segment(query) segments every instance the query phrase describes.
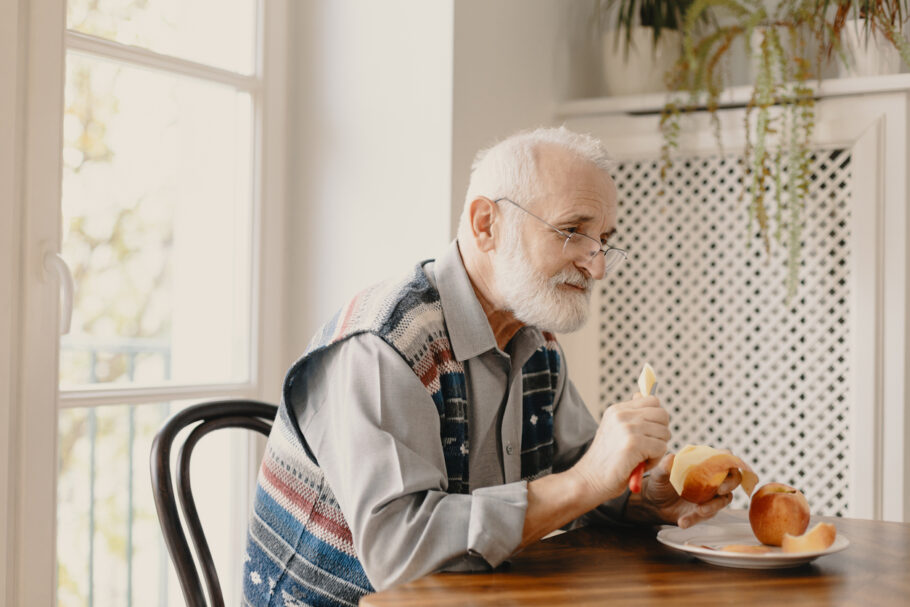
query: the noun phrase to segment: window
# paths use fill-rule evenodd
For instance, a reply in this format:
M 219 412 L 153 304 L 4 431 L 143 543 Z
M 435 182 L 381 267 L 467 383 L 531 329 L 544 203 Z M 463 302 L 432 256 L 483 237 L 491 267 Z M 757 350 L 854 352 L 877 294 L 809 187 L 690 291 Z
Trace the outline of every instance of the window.
M 22 503 L 37 505 L 18 517 L 40 537 L 46 527 L 57 537 L 22 550 L 19 597 L 27 604 L 47 604 L 37 586 L 56 576 L 57 605 L 180 605 L 182 596 L 160 533 L 149 481 L 149 444 L 168 414 L 199 400 L 230 397 L 275 399 L 280 387 L 279 286 L 283 168 L 284 49 L 287 6 L 284 0 L 32 0 L 29 72 L 35 82 L 25 94 L 29 109 L 26 148 L 32 172 L 25 177 L 25 268 L 42 246 L 61 257 L 74 280 L 70 332 L 46 340 L 56 327 L 57 291 L 24 280 L 25 355 L 23 400 L 32 396 L 35 404 L 24 409 L 25 476 Z M 256 457 L 247 433 L 229 434 L 201 442 L 192 480 L 228 603 L 237 603 L 247 511 Z M 46 404 L 43 375 L 57 377 L 54 402 Z M 47 457 L 38 444 L 54 436 L 55 456 Z

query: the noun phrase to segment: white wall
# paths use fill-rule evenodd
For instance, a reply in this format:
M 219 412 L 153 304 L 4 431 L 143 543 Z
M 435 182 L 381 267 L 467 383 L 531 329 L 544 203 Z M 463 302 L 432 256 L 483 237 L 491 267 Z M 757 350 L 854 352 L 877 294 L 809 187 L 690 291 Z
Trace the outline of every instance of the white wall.
M 453 119 L 452 192 L 452 223 L 454 235 L 468 181 L 471 162 L 476 151 L 520 130 L 553 124 L 556 104 L 564 99 L 599 95 L 601 88 L 599 73 L 595 55 L 591 51 L 594 35 L 590 20 L 593 8 L 591 0 L 458 0 L 455 4 L 455 49 Z
M 288 364 L 302 351 L 312 334 L 352 293 L 421 259 L 438 255 L 455 234 L 474 154 L 480 149 L 518 130 L 553 124 L 556 104 L 564 99 L 599 95 L 602 88 L 596 54 L 590 51 L 597 42 L 591 23 L 594 0 L 397 0 L 378 3 L 365 0 L 308 0 L 292 3 L 290 202 L 288 232 L 289 335 L 286 357 Z M 561 338 L 567 350 L 573 350 L 574 335 Z M 582 395 L 593 404 L 596 395 Z
M 290 135 L 288 257 L 289 309 L 287 364 L 304 348 L 312 333 L 350 296 L 376 280 L 402 272 L 419 259 L 436 256 L 449 242 L 450 172 L 452 148 L 452 0 L 384 0 L 300 0 L 292 4 Z
M 594 3 L 590 0 L 458 0 L 455 4 L 455 47 L 452 174 L 452 230 L 456 230 L 469 178 L 471 162 L 476 151 L 519 130 L 554 124 L 556 104 L 567 99 L 600 95 L 603 85 L 597 53 L 598 35 L 594 22 Z M 570 370 L 583 398 L 593 411 L 597 404 L 596 355 L 590 359 L 590 349 L 584 329 L 573 334 L 559 336 Z

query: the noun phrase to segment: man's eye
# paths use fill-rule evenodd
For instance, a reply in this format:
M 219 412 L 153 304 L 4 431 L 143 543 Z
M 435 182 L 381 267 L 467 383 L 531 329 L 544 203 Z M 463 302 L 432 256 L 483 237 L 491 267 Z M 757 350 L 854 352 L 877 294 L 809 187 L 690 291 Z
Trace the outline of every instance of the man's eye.
M 578 228 L 574 227 L 568 227 L 570 228 L 565 228 L 564 231 L 571 234 L 574 234 L 578 232 Z

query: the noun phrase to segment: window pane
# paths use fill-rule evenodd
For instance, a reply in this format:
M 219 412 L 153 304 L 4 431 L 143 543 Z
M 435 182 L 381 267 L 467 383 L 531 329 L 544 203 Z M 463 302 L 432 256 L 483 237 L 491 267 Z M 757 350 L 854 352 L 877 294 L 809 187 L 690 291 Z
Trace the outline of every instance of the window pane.
M 129 406 L 120 405 L 86 409 L 65 409 L 59 415 L 59 460 L 57 517 L 58 605 L 62 607 L 103 607 L 183 605 L 183 595 L 161 533 L 151 491 L 149 457 L 152 438 L 170 414 L 189 403 Z M 203 437 L 192 454 L 191 480 L 200 515 L 228 605 L 238 604 L 239 577 L 244 545 L 246 507 L 243 487 L 248 431 L 224 430 Z
M 255 66 L 255 37 L 257 26 L 257 0 L 101 0 L 68 0 L 67 5 L 67 27 L 76 31 L 178 57 L 246 74 L 252 73 Z
M 252 227 L 252 116 L 250 95 L 230 87 L 152 71 L 72 53 L 67 58 L 63 161 L 63 256 L 74 274 L 75 288 L 72 332 L 61 340 L 61 387 L 98 383 L 142 384 L 239 382 L 249 379 L 250 358 Z

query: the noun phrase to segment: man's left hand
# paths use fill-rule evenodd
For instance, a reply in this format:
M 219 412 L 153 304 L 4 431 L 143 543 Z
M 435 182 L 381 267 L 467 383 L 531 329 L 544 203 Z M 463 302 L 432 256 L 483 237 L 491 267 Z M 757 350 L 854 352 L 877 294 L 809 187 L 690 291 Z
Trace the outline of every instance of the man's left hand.
M 685 500 L 678 495 L 670 482 L 670 472 L 675 454 L 668 454 L 651 470 L 650 475 L 643 480 L 642 490 L 639 505 L 644 512 L 639 512 L 635 518 L 639 518 L 647 512 L 658 522 L 676 524 L 681 528 L 686 528 L 711 518 L 732 502 L 732 494 L 741 481 L 741 473 L 733 468 L 718 490 L 714 498 L 700 505 Z M 630 515 L 633 507 L 630 503 Z

